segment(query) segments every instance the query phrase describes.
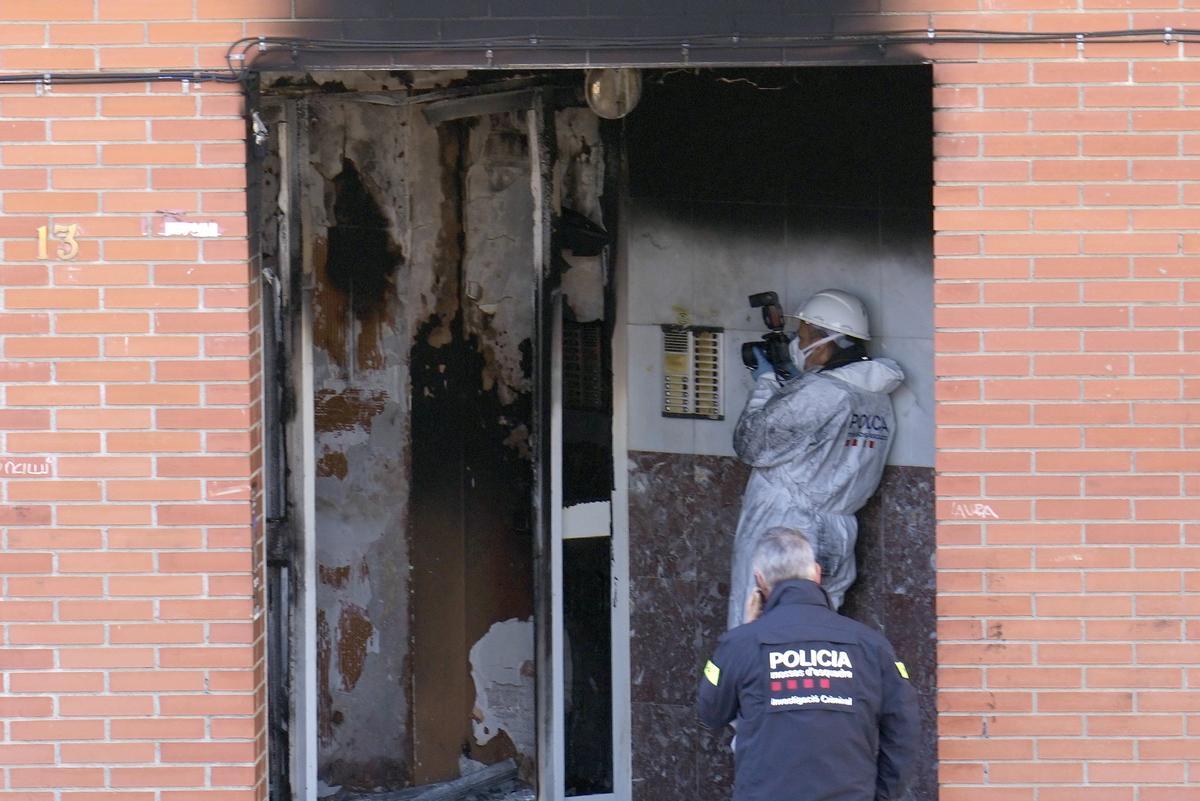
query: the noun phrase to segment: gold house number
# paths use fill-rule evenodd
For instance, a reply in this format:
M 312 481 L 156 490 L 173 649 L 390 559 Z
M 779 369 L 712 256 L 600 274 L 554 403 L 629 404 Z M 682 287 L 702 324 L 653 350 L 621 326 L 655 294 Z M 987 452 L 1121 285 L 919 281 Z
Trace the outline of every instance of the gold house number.
M 49 241 L 52 237 L 58 244 L 55 254 L 58 260 L 74 260 L 78 254 L 79 248 L 77 240 L 78 224 L 55 224 L 52 231 L 46 226 L 37 227 L 38 241 L 38 258 L 43 260 L 48 259 Z

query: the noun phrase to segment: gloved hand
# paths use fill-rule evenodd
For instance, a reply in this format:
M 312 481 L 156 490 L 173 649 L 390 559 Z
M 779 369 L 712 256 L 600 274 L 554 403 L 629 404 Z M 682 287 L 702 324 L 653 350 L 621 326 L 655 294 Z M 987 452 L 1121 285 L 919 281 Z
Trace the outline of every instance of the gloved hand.
M 754 346 L 752 350 L 756 358 L 756 367 L 752 369 L 752 378 L 756 381 L 765 376 L 774 375 L 774 368 L 767 358 L 763 349 L 759 346 Z

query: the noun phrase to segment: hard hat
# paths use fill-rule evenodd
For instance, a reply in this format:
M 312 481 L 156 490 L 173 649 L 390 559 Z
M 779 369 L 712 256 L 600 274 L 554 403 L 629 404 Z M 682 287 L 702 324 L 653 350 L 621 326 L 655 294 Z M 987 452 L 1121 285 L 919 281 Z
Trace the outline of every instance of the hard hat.
M 862 301 L 854 295 L 839 289 L 825 289 L 814 294 L 795 314 L 791 316 L 832 332 L 836 332 L 863 340 L 870 340 L 867 310 Z

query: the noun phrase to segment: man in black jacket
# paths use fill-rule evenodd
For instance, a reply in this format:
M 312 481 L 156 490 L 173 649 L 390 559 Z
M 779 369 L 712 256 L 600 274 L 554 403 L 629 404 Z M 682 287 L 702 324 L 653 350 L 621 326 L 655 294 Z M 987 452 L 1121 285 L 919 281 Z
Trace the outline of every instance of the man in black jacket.
M 834 612 L 820 583 L 820 571 L 807 538 L 790 528 L 773 528 L 759 541 L 752 558 L 756 586 L 746 601 L 746 623 L 729 631 L 722 638 L 700 681 L 697 706 L 702 724 L 714 730 L 736 720 L 734 801 L 892 801 L 902 795 L 912 775 L 919 727 L 915 692 L 907 679 L 906 669 L 882 634 Z

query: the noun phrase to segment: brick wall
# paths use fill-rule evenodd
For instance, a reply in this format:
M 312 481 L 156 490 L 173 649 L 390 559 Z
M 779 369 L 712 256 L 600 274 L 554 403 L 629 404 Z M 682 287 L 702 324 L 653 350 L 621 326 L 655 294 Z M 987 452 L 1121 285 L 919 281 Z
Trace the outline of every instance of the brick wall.
M 1200 544 L 1200 478 L 1195 450 L 1200 441 L 1200 305 L 1200 208 L 1200 98 L 1195 47 L 1157 45 L 1088 46 L 1079 55 L 1073 45 L 983 49 L 984 62 L 935 65 L 937 345 L 939 445 L 939 654 L 942 801 L 1172 801 L 1200 797 L 1200 677 L 1197 671 Z M 1188 16 L 1122 12 L 1086 14 L 1086 26 L 1111 28 L 1185 23 Z M 1032 14 L 1035 30 L 1063 23 L 1063 15 Z
M 1200 476 L 1197 471 L 1200 326 L 1200 65 L 1194 45 L 1089 43 L 1081 53 L 1072 45 L 938 45 L 921 53 L 935 59 L 940 544 L 939 548 L 942 801 L 1182 801 L 1200 797 L 1200 625 Z M 232 86 L 163 84 L 69 87 L 0 86 L 0 333 L 4 452 L 0 612 L 0 799 L 182 801 L 247 801 L 265 792 L 262 620 L 255 616 L 262 525 L 255 512 L 259 459 L 257 291 L 247 261 L 241 97 Z M 356 3 L 354 14 L 390 22 L 311 22 L 337 6 L 303 0 L 7 0 L 0 8 L 0 71 L 220 67 L 226 43 L 244 34 L 266 32 L 456 36 L 491 30 L 741 31 L 794 29 L 813 21 L 781 2 L 519 4 L 468 0 L 437 4 L 439 18 L 404 0 Z M 878 0 L 853 6 L 859 27 L 965 27 L 1042 30 L 1200 25 L 1195 0 Z M 160 237 L 166 211 L 219 223 L 219 239 Z M 75 224 L 78 255 L 59 261 L 54 239 L 40 259 L 36 229 Z M 36 469 L 49 456 L 49 477 L 8 475 L 27 460 Z
M 0 86 L 0 234 L 2 246 L 0 330 L 4 469 L 0 567 L 0 799 L 88 798 L 193 801 L 199 788 L 213 788 L 206 800 L 246 801 L 264 794 L 263 629 L 254 611 L 261 534 L 251 498 L 259 474 L 257 297 L 247 264 L 242 100 L 238 86 L 173 84 L 54 87 L 40 96 L 32 86 Z M 207 46 L 239 35 L 243 24 L 140 20 L 179 17 L 171 3 L 12 0 L 0 6 L 0 66 L 5 71 L 173 67 L 212 62 Z M 219 239 L 170 238 L 159 235 L 170 214 L 219 224 Z M 14 477 L 13 463 L 49 461 L 49 477 Z M 76 225 L 74 259 L 67 244 L 54 240 L 56 226 Z M 38 227 L 47 227 L 46 258 L 39 257 Z

